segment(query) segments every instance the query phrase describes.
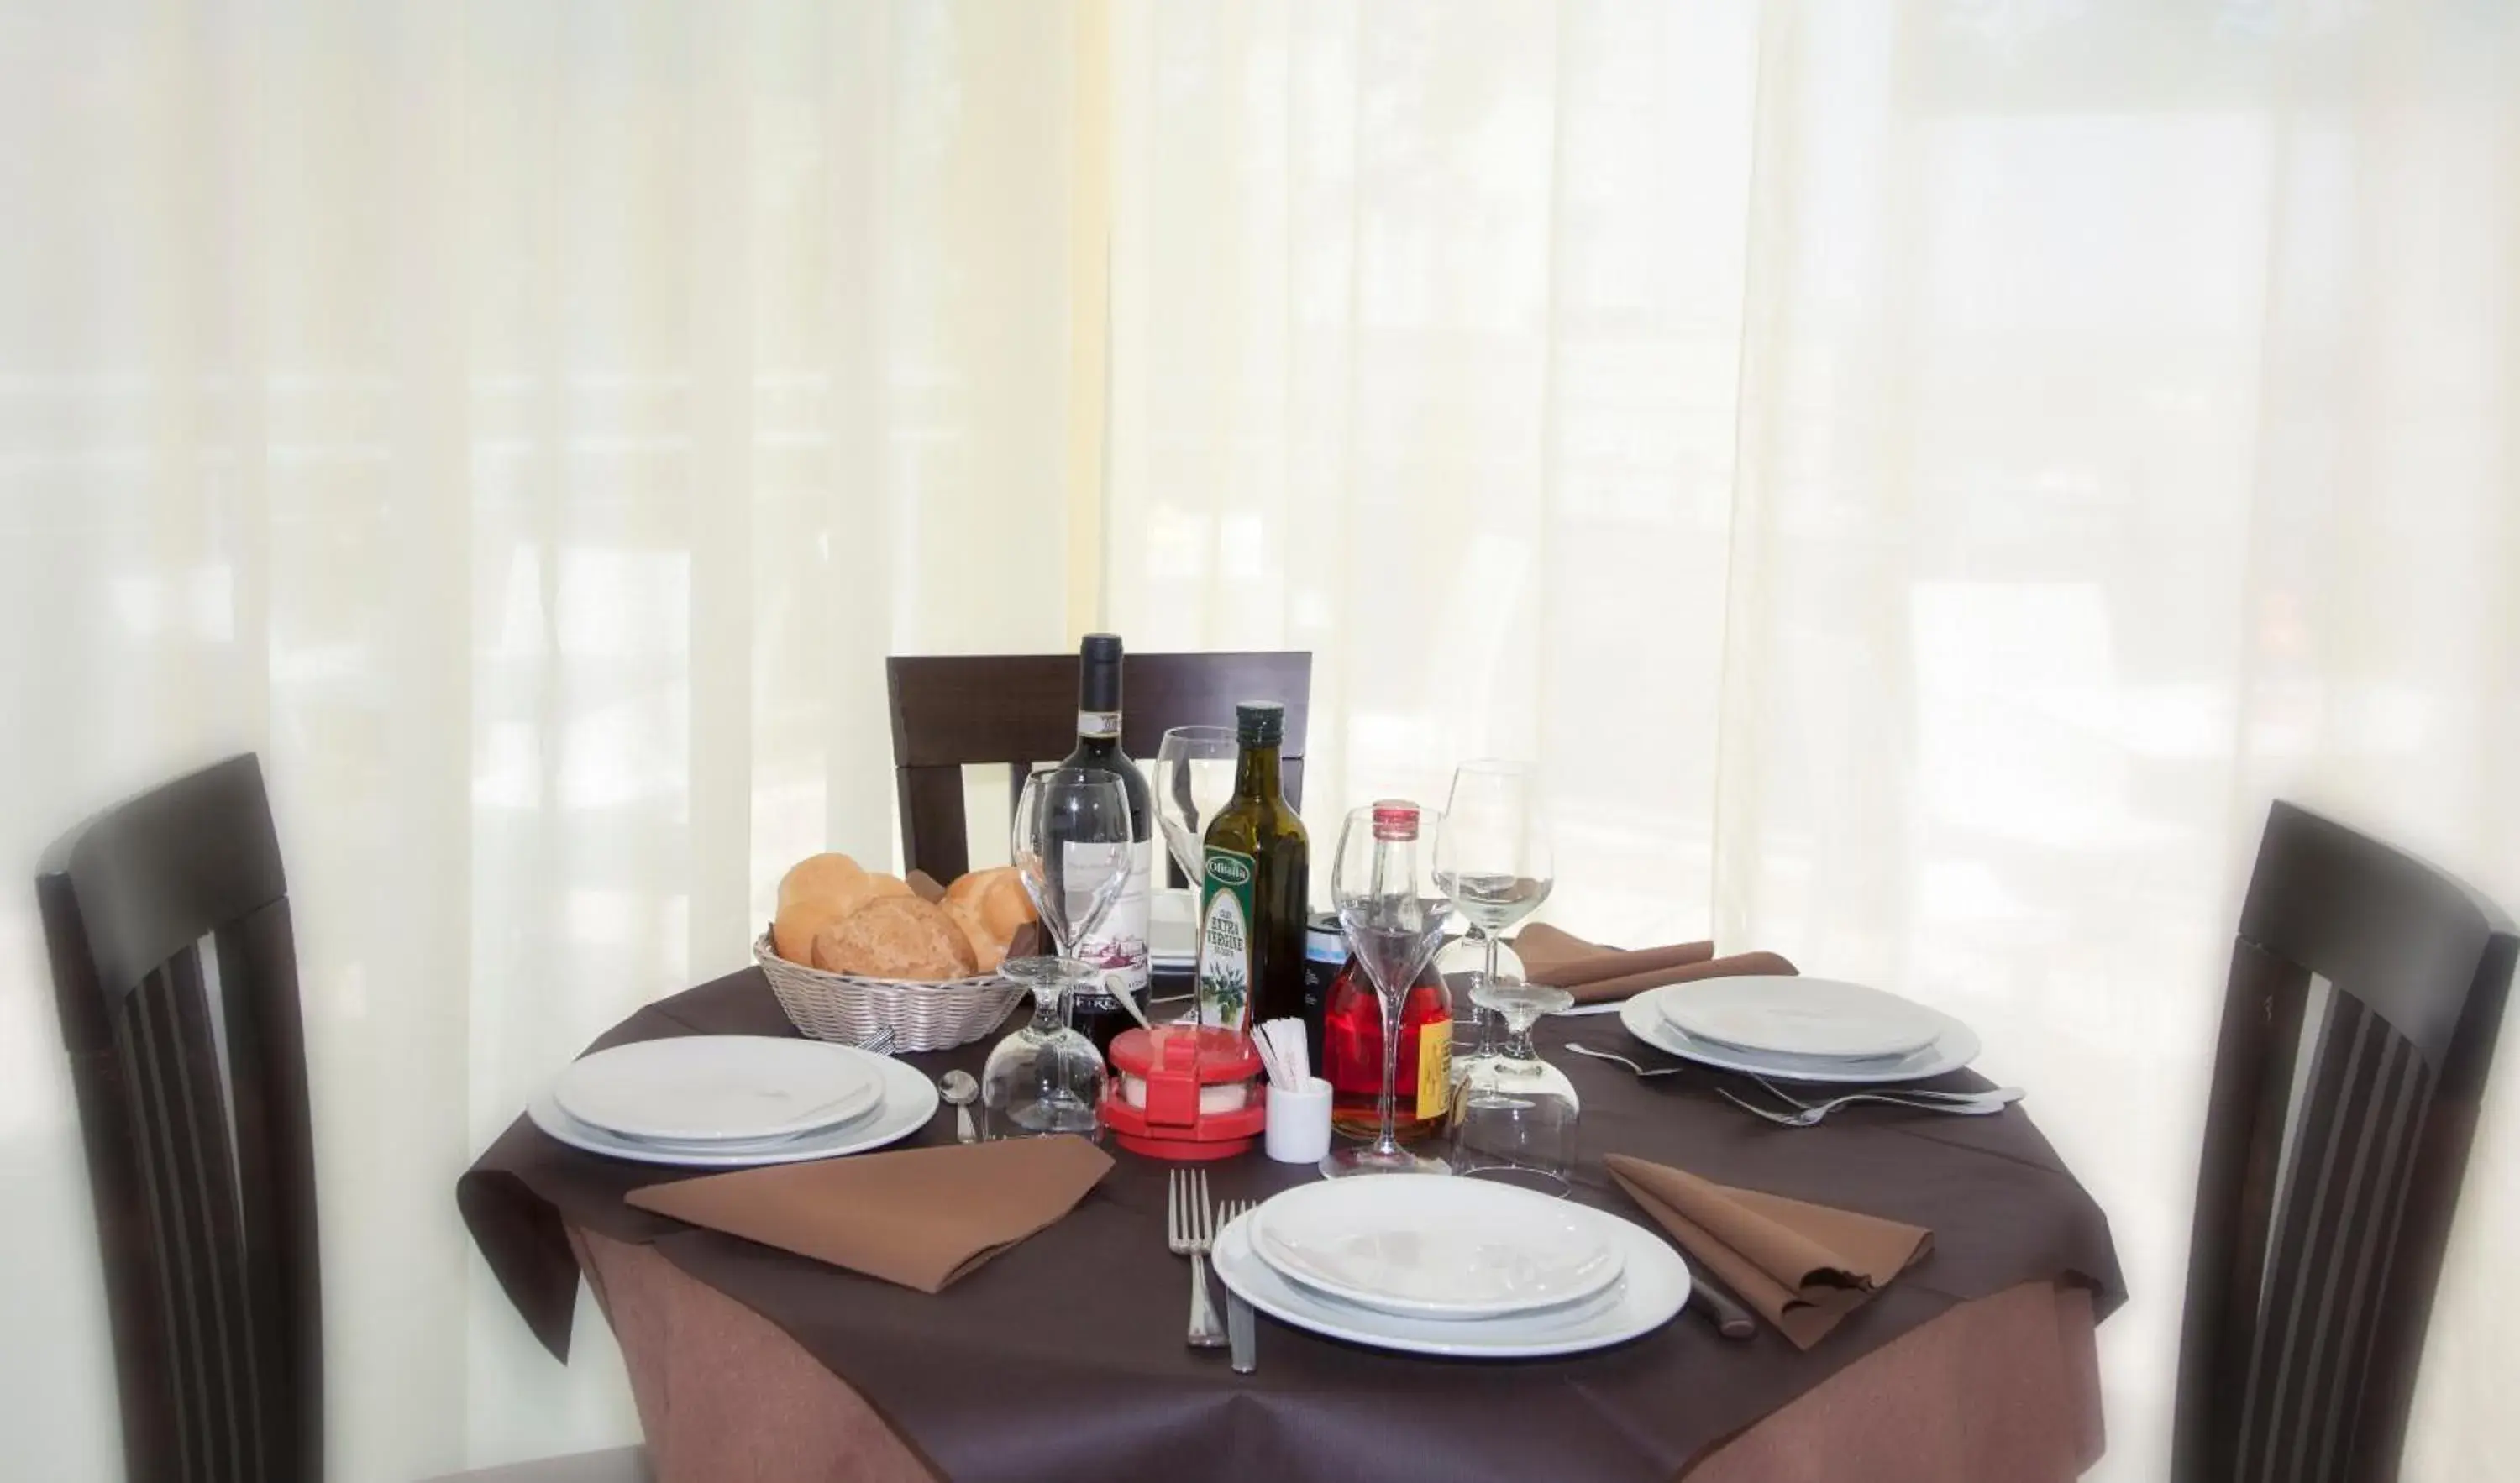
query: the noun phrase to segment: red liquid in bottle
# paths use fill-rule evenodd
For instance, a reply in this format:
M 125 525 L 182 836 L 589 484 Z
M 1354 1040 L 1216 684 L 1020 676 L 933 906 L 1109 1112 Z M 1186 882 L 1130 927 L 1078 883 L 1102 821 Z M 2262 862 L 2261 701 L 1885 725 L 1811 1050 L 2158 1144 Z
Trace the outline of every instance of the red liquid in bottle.
M 1332 1128 L 1342 1136 L 1370 1141 L 1379 1135 L 1379 1101 L 1383 1070 L 1383 1010 L 1368 972 L 1352 956 L 1330 988 L 1322 1022 L 1323 1074 L 1332 1085 Z M 1453 1014 L 1450 994 L 1430 958 L 1403 1003 L 1398 1073 L 1395 1082 L 1395 1131 L 1402 1143 L 1418 1143 L 1441 1131 L 1448 1108 Z

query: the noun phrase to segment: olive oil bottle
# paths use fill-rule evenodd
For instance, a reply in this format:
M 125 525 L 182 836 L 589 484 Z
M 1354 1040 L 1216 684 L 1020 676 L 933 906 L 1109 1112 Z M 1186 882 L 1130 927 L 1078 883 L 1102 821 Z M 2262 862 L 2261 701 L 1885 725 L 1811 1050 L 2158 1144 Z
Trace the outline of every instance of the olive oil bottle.
M 1282 795 L 1280 753 L 1283 735 L 1283 705 L 1258 700 L 1237 704 L 1238 755 L 1234 796 L 1214 817 L 1204 834 L 1196 1013 L 1199 1023 L 1245 1031 L 1260 1020 L 1302 1015 L 1309 841 L 1302 823 Z

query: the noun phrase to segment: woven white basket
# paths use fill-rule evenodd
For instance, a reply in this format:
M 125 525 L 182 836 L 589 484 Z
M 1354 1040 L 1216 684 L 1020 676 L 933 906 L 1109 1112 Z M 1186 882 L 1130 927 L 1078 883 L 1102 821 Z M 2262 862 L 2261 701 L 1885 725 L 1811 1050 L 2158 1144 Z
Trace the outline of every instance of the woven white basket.
M 938 1051 L 967 1044 L 993 1032 L 1026 994 L 1023 986 L 996 972 L 947 982 L 886 980 L 830 972 L 779 958 L 766 931 L 753 944 L 753 955 L 788 1018 L 809 1038 L 852 1044 L 863 1042 L 880 1027 L 891 1027 L 897 1052 Z

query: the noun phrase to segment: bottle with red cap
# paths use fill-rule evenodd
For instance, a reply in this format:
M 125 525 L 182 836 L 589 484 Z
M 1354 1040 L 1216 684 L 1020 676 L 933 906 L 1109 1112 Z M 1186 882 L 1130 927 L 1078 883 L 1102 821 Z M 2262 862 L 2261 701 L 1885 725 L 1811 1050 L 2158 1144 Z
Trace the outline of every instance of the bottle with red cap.
M 1369 1141 L 1378 1136 L 1383 1066 L 1384 1012 L 1370 974 L 1352 955 L 1331 985 L 1322 1013 L 1322 1075 L 1332 1084 L 1332 1128 L 1342 1136 Z M 1449 1105 L 1453 1009 L 1449 991 L 1430 955 L 1403 1001 L 1400 1024 L 1401 1041 L 1395 1084 L 1395 1133 L 1404 1145 L 1423 1142 L 1443 1129 Z M 1373 805 L 1372 822 L 1377 859 L 1392 848 L 1415 850 L 1422 815 L 1416 803 L 1383 799 Z M 1394 878 L 1406 880 L 1409 873 L 1395 868 Z M 1379 868 L 1374 894 L 1381 894 Z

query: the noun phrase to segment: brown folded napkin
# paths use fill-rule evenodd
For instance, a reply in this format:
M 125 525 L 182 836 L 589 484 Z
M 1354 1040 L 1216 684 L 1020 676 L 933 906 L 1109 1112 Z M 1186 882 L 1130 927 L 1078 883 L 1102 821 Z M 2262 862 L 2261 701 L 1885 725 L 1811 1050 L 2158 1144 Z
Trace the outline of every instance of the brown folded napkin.
M 630 1204 L 931 1293 L 936 1292 L 1006 1248 L 1061 1219 L 1112 1167 L 1111 1157 L 1079 1137 L 1062 1136 L 935 1147 L 759 1168 L 635 1190 L 627 1197 Z
M 1756 952 L 1715 958 L 1711 940 L 1636 950 L 1606 949 L 1542 922 L 1525 926 L 1512 942 L 1530 980 L 1569 989 L 1578 1004 L 1605 1003 L 1627 998 L 1643 990 L 1709 977 L 1747 975 L 1792 975 L 1798 969 L 1778 954 Z
M 1617 1182 L 1698 1261 L 1800 1348 L 1807 1350 L 1876 1290 L 1931 1250 L 1932 1233 L 1922 1228 L 1759 1191 L 1719 1185 L 1674 1168 L 1613 1153 L 1603 1160 Z

